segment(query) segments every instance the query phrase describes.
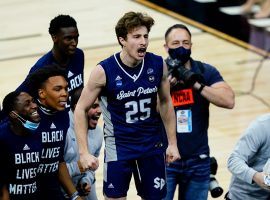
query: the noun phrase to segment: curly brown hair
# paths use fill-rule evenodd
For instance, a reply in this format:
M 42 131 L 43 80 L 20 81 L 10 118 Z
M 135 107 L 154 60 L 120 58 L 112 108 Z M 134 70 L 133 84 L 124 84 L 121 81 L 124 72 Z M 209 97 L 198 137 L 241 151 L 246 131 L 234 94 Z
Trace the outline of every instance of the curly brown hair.
M 145 26 L 150 33 L 151 28 L 154 24 L 154 19 L 146 14 L 145 13 L 135 12 L 128 12 L 127 14 L 126 12 L 122 18 L 120 18 L 115 27 L 115 30 L 118 41 L 118 42 L 122 47 L 122 45 L 119 40 L 119 37 L 126 39 L 128 33 L 132 31 L 133 31 L 133 29 L 141 26 Z

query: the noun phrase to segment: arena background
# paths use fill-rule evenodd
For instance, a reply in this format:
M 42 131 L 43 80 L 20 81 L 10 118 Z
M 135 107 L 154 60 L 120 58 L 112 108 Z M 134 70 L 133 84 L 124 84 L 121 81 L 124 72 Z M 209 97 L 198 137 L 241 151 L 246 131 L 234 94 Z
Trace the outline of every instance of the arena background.
M 260 114 L 269 112 L 270 106 L 270 97 L 268 81 L 270 72 L 269 67 L 269 62 L 265 48 L 255 45 L 248 40 L 243 40 L 210 26 L 168 9 L 144 0 L 119 0 L 115 1 L 109 0 L 42 0 L 0 0 L 0 25 L 1 29 L 0 36 L 0 103 L 7 93 L 15 89 L 23 81 L 31 67 L 41 55 L 49 51 L 52 47 L 52 42 L 48 31 L 49 21 L 58 14 L 68 14 L 76 18 L 80 35 L 78 47 L 83 49 L 85 53 L 85 79 L 88 79 L 91 69 L 101 60 L 120 50 L 114 31 L 114 27 L 117 21 L 125 12 L 132 11 L 146 12 L 155 19 L 155 24 L 150 34 L 150 44 L 148 50 L 157 54 L 161 55 L 165 58 L 166 54 L 163 48 L 164 34 L 168 26 L 177 23 L 186 23 L 193 34 L 193 46 L 192 57 L 215 66 L 220 70 L 224 78 L 232 87 L 236 94 L 236 104 L 234 110 L 227 110 L 211 106 L 210 119 L 209 139 L 211 150 L 211 155 L 216 157 L 219 165 L 216 177 L 225 192 L 228 188 L 231 175 L 226 166 L 227 159 L 239 136 L 251 121 Z M 99 158 L 100 166 L 97 172 L 97 191 L 99 199 L 103 199 L 102 192 L 102 172 L 103 154 Z M 128 195 L 128 199 L 138 199 L 134 185 L 132 182 Z M 254 34 L 254 38 L 260 40 L 262 36 Z M 208 17 L 210 12 L 216 12 L 216 10 L 207 10 Z M 234 32 L 240 27 L 232 26 Z M 250 34 L 250 28 L 246 33 L 248 39 Z M 193 11 L 196 17 L 197 12 Z M 99 124 L 102 125 L 102 119 Z

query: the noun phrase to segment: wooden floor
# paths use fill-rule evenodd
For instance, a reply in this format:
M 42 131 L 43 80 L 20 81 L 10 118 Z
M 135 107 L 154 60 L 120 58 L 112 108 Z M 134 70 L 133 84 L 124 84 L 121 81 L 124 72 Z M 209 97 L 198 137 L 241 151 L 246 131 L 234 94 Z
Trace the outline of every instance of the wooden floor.
M 130 0 L 119 0 L 115 1 L 107 0 L 60 0 L 56 1 L 48 0 L 41 1 L 27 0 L 0 0 L 0 25 L 1 29 L 0 38 L 0 101 L 2 101 L 4 96 L 9 92 L 15 89 L 23 80 L 31 67 L 40 56 L 50 50 L 52 46 L 52 42 L 47 32 L 50 19 L 59 14 L 69 14 L 74 17 L 77 21 L 80 34 L 79 47 L 85 50 L 85 77 L 87 79 L 91 70 L 99 61 L 120 50 L 114 31 L 114 27 L 118 19 L 126 12 L 131 10 L 145 12 L 152 16 L 157 21 L 150 34 L 150 44 L 148 50 L 161 55 L 165 58 L 166 54 L 163 48 L 163 36 L 167 27 L 175 23 L 182 23 L 177 19 L 169 16 Z M 237 45 L 226 40 L 197 28 L 189 26 L 193 35 L 193 42 L 192 57 L 215 66 L 219 69 L 225 79 L 232 87 L 236 93 L 236 107 L 232 110 L 225 110 L 212 105 L 210 115 L 209 141 L 211 149 L 211 154 L 216 157 L 219 165 L 217 176 L 216 176 L 221 186 L 227 191 L 231 175 L 226 167 L 227 159 L 241 133 L 254 118 L 261 114 L 269 112 L 270 108 L 270 96 L 268 78 L 270 78 L 270 65 L 269 60 L 262 61 L 262 56 Z M 100 159 L 101 165 L 97 172 L 97 191 L 99 199 L 103 199 L 102 194 L 102 171 L 103 155 Z M 128 199 L 134 200 L 139 198 L 136 193 L 133 183 L 128 194 Z

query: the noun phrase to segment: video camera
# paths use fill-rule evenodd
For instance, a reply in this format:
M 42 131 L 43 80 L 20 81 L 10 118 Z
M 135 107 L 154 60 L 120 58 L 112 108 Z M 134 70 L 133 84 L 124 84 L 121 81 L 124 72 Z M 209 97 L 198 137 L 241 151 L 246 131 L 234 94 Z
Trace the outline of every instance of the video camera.
M 168 65 L 168 73 L 170 74 L 177 79 L 177 80 L 182 81 L 188 86 L 192 86 L 197 82 L 201 83 L 203 80 L 203 78 L 201 74 L 195 73 L 190 70 L 186 69 L 180 60 L 168 58 L 166 61 L 166 62 Z
M 210 181 L 209 190 L 211 194 L 212 197 L 215 198 L 216 198 L 222 195 L 223 191 L 223 190 L 219 185 L 218 181 L 216 180 L 215 176 L 217 172 L 218 166 L 218 164 L 215 158 L 216 157 L 210 157 Z

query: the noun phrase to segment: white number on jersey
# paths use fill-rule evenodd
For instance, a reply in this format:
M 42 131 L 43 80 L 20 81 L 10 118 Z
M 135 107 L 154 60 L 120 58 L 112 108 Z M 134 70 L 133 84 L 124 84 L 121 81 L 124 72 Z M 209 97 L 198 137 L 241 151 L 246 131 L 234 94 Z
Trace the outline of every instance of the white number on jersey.
M 151 103 L 151 99 L 149 98 L 147 99 L 142 99 L 138 101 L 140 102 L 132 101 L 128 102 L 125 104 L 125 108 L 130 110 L 126 112 L 126 122 L 129 123 L 134 123 L 138 121 L 139 120 L 144 120 L 150 117 L 150 114 L 151 110 L 149 106 Z M 138 117 L 134 116 L 139 112 L 142 114 Z

